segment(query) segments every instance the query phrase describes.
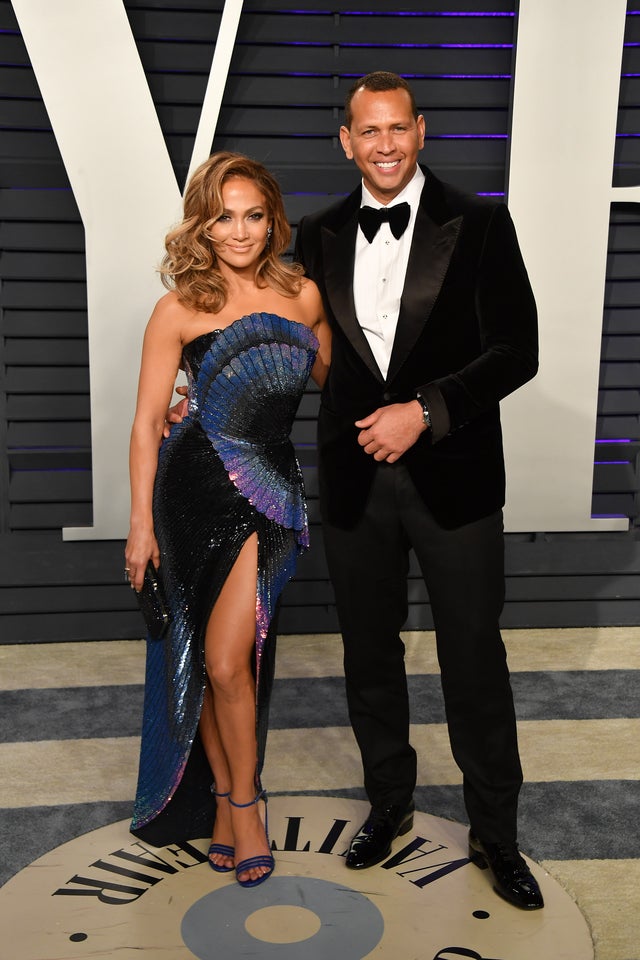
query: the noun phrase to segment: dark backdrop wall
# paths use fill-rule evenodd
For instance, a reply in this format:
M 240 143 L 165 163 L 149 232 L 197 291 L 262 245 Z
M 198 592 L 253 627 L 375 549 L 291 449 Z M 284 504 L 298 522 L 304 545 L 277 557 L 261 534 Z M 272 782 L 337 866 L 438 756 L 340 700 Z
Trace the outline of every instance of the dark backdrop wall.
M 0 636 L 3 643 L 139 637 L 143 628 L 130 591 L 122 581 L 122 542 L 62 542 L 61 527 L 91 524 L 91 466 L 86 299 L 83 228 L 11 4 L 0 0 L 0 333 L 2 348 L 0 379 Z M 266 162 L 279 178 L 294 227 L 302 215 L 351 190 L 357 180 L 336 139 L 344 93 L 355 77 L 374 69 L 389 69 L 410 77 L 429 126 L 424 156 L 437 174 L 477 193 L 504 192 L 515 28 L 514 3 L 507 0 L 426 0 L 399 4 L 358 0 L 246 0 L 213 149 L 239 150 Z M 506 627 L 633 624 L 640 620 L 640 474 L 640 211 L 637 205 L 612 205 L 596 448 L 594 452 L 593 513 L 630 517 L 629 533 L 508 535 Z M 184 181 L 219 24 L 223 0 L 123 0 L 180 184 Z M 313 546 L 285 594 L 280 625 L 283 632 L 333 631 L 337 626 L 318 522 L 314 423 L 319 397 L 311 388 L 303 400 L 294 435 L 304 471 L 310 503 Z M 613 185 L 640 184 L 640 15 L 628 5 Z M 409 628 L 431 627 L 428 599 L 416 568 L 411 571 Z

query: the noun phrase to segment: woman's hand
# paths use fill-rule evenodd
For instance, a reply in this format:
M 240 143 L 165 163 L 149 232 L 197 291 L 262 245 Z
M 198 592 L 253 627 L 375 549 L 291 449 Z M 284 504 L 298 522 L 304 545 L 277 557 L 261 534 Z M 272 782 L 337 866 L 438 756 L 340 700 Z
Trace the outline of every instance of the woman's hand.
M 135 531 L 130 530 L 125 550 L 125 568 L 131 587 L 137 591 L 141 590 L 147 564 L 150 558 L 157 570 L 160 563 L 160 554 L 159 547 L 152 528 L 147 528 Z

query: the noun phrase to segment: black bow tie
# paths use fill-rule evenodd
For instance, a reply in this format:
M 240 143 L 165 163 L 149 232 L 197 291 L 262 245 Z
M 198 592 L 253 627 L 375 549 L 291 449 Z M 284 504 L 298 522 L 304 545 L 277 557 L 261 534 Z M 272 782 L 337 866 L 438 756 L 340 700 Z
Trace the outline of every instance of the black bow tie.
M 402 236 L 409 222 L 410 216 L 410 205 L 406 202 L 402 202 L 394 206 L 377 209 L 367 206 L 362 206 L 359 211 L 359 224 L 368 242 L 372 242 L 382 222 L 388 221 L 393 235 L 397 240 Z

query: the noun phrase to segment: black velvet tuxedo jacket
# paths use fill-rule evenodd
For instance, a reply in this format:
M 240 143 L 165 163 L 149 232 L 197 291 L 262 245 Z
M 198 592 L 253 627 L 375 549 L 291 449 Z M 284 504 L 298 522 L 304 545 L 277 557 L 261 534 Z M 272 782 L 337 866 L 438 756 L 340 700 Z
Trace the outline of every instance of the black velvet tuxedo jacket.
M 499 401 L 535 375 L 537 368 L 537 319 L 535 303 L 511 219 L 505 204 L 461 192 L 423 168 L 426 178 L 417 215 L 388 376 L 383 379 L 354 311 L 353 276 L 361 188 L 327 209 L 305 217 L 299 224 L 295 256 L 320 288 L 333 333 L 331 367 L 322 394 L 318 433 L 320 496 L 323 517 L 340 526 L 352 527 L 362 512 L 377 463 L 359 447 L 355 422 L 384 405 L 415 399 L 418 392 L 428 401 L 434 429 L 423 433 L 402 458 L 429 510 L 444 528 L 454 528 L 494 512 L 504 504 L 505 481 Z

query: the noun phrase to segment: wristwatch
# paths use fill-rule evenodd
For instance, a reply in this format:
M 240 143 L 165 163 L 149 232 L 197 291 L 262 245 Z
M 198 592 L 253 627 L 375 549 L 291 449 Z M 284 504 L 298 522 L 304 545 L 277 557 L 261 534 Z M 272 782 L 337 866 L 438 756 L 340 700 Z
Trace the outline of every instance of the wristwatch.
M 416 398 L 419 402 L 422 407 L 423 417 L 424 422 L 427 429 L 432 429 L 432 425 L 430 412 L 427 404 L 423 397 L 418 393 Z

